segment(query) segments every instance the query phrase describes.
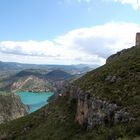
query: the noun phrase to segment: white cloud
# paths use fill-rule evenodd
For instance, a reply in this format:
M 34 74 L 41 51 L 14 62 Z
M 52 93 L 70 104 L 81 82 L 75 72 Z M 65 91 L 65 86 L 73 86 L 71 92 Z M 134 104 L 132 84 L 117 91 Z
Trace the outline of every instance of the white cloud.
M 122 4 L 126 4 L 130 5 L 136 10 L 140 9 L 140 0 L 100 0 L 103 2 L 118 2 Z M 63 0 L 66 1 L 68 3 L 76 2 L 81 3 L 83 2 L 91 4 L 89 3 L 93 2 L 96 3 L 96 1 L 94 0 Z
M 106 2 L 110 2 L 112 1 L 116 2 L 120 2 L 122 4 L 126 4 L 130 5 L 136 10 L 140 9 L 140 0 L 100 0 L 104 2 L 105 1 Z M 73 1 L 74 2 L 75 1 L 80 3 L 84 2 L 88 3 L 95 2 L 96 4 L 96 1 L 94 0 L 64 0 L 68 2 L 69 2 L 69 3 Z
M 121 2 L 123 4 L 129 4 L 130 5 L 136 10 L 140 9 L 140 0 L 112 0 L 116 2 Z
M 20 62 L 29 63 L 61 64 L 77 64 L 81 63 L 94 64 L 103 64 L 108 56 L 115 52 L 132 46 L 135 42 L 135 36 L 136 32 L 140 31 L 140 25 L 139 25 L 132 23 L 118 23 L 112 22 L 107 24 L 86 28 L 84 28 L 73 30 L 62 36 L 60 36 L 56 38 L 52 41 L 47 40 L 43 41 L 4 41 L 0 42 L 0 60 L 7 61 L 16 61 Z
M 103 57 L 105 58 L 111 54 L 124 48 L 127 48 L 132 46 L 135 42 L 135 36 L 136 32 L 140 31 L 140 25 L 139 25 L 132 23 L 117 23 L 113 22 L 93 27 L 89 28 L 83 28 L 71 31 L 64 36 L 61 36 L 56 39 L 55 40 L 56 43 L 63 46 L 67 46 L 67 48 L 74 48 L 80 52 L 81 51 L 90 54 L 95 54 L 99 56 L 99 57 Z

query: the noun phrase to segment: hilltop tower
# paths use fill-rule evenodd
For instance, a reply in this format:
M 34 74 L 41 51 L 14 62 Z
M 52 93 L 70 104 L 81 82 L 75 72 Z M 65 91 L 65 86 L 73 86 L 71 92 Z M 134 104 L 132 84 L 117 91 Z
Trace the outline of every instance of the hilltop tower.
M 138 47 L 140 47 L 140 32 L 138 33 L 136 33 L 136 42 L 135 46 Z

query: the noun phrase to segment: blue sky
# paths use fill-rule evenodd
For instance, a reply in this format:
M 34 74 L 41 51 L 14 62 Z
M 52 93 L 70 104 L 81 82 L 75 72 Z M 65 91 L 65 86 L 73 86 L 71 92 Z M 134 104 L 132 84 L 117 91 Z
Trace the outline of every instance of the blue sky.
M 140 0 L 0 0 L 0 60 L 5 61 L 15 61 L 27 63 L 56 64 L 77 64 L 81 63 L 94 64 L 103 64 L 106 58 L 113 53 L 122 49 L 130 47 L 134 45 L 135 39 L 135 33 L 140 31 Z

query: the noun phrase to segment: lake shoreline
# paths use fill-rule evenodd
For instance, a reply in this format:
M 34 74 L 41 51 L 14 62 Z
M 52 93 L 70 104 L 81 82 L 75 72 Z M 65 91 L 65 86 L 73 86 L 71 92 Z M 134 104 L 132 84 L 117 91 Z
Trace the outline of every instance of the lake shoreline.
M 26 92 L 18 92 L 16 93 L 20 98 L 23 104 L 27 105 L 29 109 L 29 113 L 31 113 L 39 109 L 45 105 L 48 104 L 48 101 L 51 96 L 53 96 L 54 93 L 52 92 L 30 92 L 24 91 Z

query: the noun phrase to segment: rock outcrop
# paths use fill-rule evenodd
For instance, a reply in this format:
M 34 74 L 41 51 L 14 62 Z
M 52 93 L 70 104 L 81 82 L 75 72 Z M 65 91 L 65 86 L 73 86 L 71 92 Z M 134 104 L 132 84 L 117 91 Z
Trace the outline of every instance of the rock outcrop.
M 14 94 L 10 94 L 6 93 L 8 94 L 4 93 L 6 94 L 0 94 L 0 123 L 6 122 L 11 120 L 16 119 L 20 117 L 22 117 L 28 114 L 28 107 L 23 104 L 20 99 L 20 97 Z
M 64 96 L 69 96 L 69 101 L 71 104 L 74 100 L 76 102 L 77 106 L 77 110 L 75 118 L 75 121 L 79 123 L 83 128 L 87 129 L 91 129 L 97 126 L 102 126 L 102 127 L 110 125 L 114 125 L 120 123 L 129 122 L 135 119 L 131 117 L 131 116 L 127 111 L 116 104 L 99 97 L 92 95 L 89 93 L 84 92 L 78 88 L 72 86 L 66 88 Z

